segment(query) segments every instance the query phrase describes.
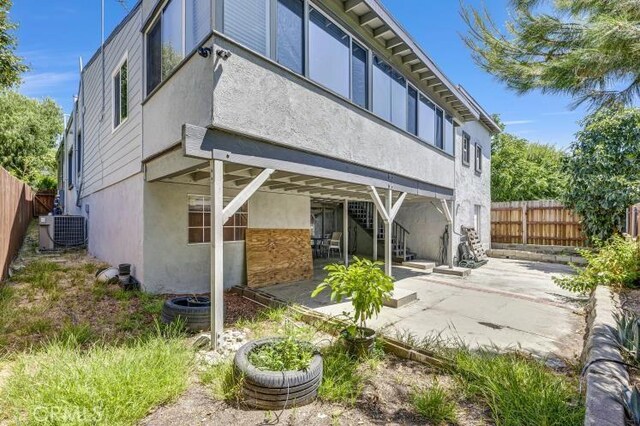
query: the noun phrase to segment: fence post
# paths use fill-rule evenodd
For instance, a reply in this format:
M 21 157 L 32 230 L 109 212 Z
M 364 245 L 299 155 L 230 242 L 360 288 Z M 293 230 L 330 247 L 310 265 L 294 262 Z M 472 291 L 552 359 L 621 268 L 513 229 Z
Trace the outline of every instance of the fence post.
M 526 201 L 522 206 L 522 244 L 526 246 L 528 239 L 528 233 L 527 212 L 527 208 Z

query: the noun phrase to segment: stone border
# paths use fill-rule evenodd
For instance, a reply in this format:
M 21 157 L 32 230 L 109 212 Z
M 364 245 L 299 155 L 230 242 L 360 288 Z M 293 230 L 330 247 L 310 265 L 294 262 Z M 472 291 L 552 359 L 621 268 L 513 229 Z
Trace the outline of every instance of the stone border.
M 492 248 L 487 251 L 488 256 L 494 258 L 500 258 L 520 260 L 524 260 L 554 263 L 565 264 L 586 265 L 586 260 L 582 257 L 578 255 L 554 254 L 520 250 L 518 249 L 502 249 Z
M 586 388 L 585 404 L 586 410 L 584 426 L 621 426 L 625 425 L 626 418 L 624 406 L 622 402 L 623 391 L 629 386 L 629 376 L 625 366 L 618 363 L 624 360 L 617 343 L 615 314 L 620 306 L 618 295 L 614 293 L 607 286 L 598 286 L 591 296 L 587 310 L 587 329 L 586 342 L 583 353 L 584 366 L 589 365 L 584 373 L 583 378 Z M 611 360 L 615 362 L 597 361 L 603 359 Z
M 260 304 L 271 307 L 287 307 L 300 314 L 303 321 L 312 324 L 316 324 L 320 323 L 328 326 L 324 331 L 330 332 L 336 336 L 341 326 L 345 326 L 346 323 L 334 317 L 331 317 L 301 305 L 293 305 L 287 302 L 261 290 L 238 286 L 233 286 L 230 291 Z M 411 360 L 440 368 L 446 370 L 451 368 L 451 362 L 445 358 L 426 350 L 415 348 L 399 340 L 379 334 L 378 338 L 382 341 L 385 351 L 393 354 L 401 358 Z

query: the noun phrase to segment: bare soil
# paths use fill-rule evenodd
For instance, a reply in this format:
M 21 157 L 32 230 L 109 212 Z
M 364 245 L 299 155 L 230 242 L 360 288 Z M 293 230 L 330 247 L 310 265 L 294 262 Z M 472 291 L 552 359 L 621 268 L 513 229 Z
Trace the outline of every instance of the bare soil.
M 415 413 L 410 403 L 412 390 L 430 386 L 437 382 L 443 387 L 452 390 L 454 395 L 456 384 L 451 377 L 442 375 L 425 365 L 388 355 L 378 366 L 374 375 L 366 384 L 363 393 L 354 406 L 346 406 L 317 401 L 309 405 L 277 412 L 260 411 L 216 400 L 211 395 L 209 389 L 195 381 L 189 388 L 175 403 L 158 408 L 140 424 L 158 426 L 167 426 L 179 424 L 202 425 L 265 425 L 269 424 L 314 426 L 327 425 L 425 425 L 431 424 Z M 462 399 L 458 401 L 458 424 L 474 426 L 491 424 L 489 413 L 484 409 Z

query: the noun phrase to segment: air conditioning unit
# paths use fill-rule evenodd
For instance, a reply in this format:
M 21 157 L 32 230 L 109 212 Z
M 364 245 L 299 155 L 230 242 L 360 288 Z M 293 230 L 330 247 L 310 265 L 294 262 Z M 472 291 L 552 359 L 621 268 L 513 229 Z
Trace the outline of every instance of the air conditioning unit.
M 87 238 L 85 217 L 81 216 L 65 215 L 47 216 L 40 216 L 39 221 L 39 244 L 40 250 L 52 250 L 64 248 L 79 247 L 85 246 Z

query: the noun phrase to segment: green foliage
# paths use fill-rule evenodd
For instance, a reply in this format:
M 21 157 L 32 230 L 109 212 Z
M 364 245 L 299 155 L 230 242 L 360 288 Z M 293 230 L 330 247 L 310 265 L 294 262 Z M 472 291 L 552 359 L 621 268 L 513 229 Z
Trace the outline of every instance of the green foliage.
M 453 424 L 457 423 L 456 407 L 456 403 L 446 390 L 437 383 L 425 389 L 421 389 L 414 392 L 411 396 L 411 401 L 416 412 L 434 425 Z
M 579 254 L 587 260 L 587 266 L 583 268 L 575 266 L 576 274 L 570 276 L 554 277 L 554 282 L 566 290 L 582 293 L 587 293 L 599 285 L 606 285 L 618 289 L 629 287 L 636 287 L 640 278 L 640 243 L 616 235 L 605 242 L 595 239 L 595 250 L 579 250 Z
M 364 388 L 364 384 L 367 378 L 363 372 L 359 371 L 360 361 L 352 356 L 339 344 L 335 344 L 323 350 L 323 379 L 320 387 L 318 391 L 319 398 L 327 402 L 335 402 L 347 405 L 354 405 Z
M 268 343 L 257 347 L 250 352 L 248 358 L 250 363 L 258 369 L 266 371 L 291 371 L 306 370 L 309 366 L 314 353 L 314 349 L 310 343 L 299 341 L 292 336 L 288 336 L 273 343 Z
M 563 160 L 565 156 L 563 152 L 551 146 L 531 142 L 507 133 L 500 133 L 493 137 L 491 149 L 491 194 L 493 202 L 550 199 L 558 199 L 562 197 L 567 183 L 566 176 L 562 170 Z
M 366 321 L 379 314 L 385 300 L 390 296 L 394 286 L 393 279 L 385 274 L 382 270 L 383 263 L 362 258 L 354 257 L 354 261 L 347 267 L 342 264 L 327 265 L 324 269 L 329 272 L 326 278 L 313 292 L 311 297 L 315 297 L 321 292 L 327 288 L 331 289 L 331 300 L 338 303 L 349 297 L 354 310 L 350 319 L 360 327 L 366 327 Z
M 583 129 L 577 133 L 577 139 L 571 146 L 571 151 L 564 168 L 571 183 L 567 188 L 564 199 L 565 204 L 576 211 L 582 218 L 582 226 L 585 233 L 590 237 L 605 239 L 621 229 L 627 208 L 640 200 L 640 108 L 614 108 L 601 110 L 587 117 L 583 122 Z
M 640 426 L 640 391 L 635 384 L 632 389 L 624 390 L 623 403 L 631 421 L 634 426 Z
M 614 315 L 616 323 L 617 339 L 620 346 L 633 360 L 636 364 L 640 364 L 640 318 L 637 314 L 629 312 L 621 312 Z
M 15 50 L 17 46 L 17 40 L 12 33 L 18 26 L 9 20 L 9 12 L 12 5 L 12 0 L 0 0 L 0 89 L 8 88 L 17 84 L 20 80 L 20 75 L 28 70 L 28 66 L 24 65 L 22 59 L 15 54 Z
M 207 367 L 200 373 L 200 379 L 202 383 L 211 389 L 214 398 L 224 401 L 231 402 L 238 402 L 242 395 L 242 388 L 243 378 L 241 374 L 234 366 L 232 361 L 226 361 L 214 364 Z
M 11 420 L 21 424 L 110 425 L 135 424 L 147 414 L 151 408 L 172 400 L 186 390 L 192 353 L 180 340 L 156 337 L 142 340 L 134 344 L 120 347 L 96 345 L 85 351 L 79 350 L 77 345 L 56 341 L 41 351 L 20 356 L 15 363 L 12 372 L 0 394 L 0 419 Z
M 57 272 L 64 270 L 58 263 L 39 259 L 30 263 L 13 277 L 13 281 L 18 281 L 28 283 L 37 288 L 47 291 L 53 291 L 57 288 L 58 282 Z
M 476 397 L 488 405 L 497 426 L 536 426 L 540 425 L 559 426 L 582 425 L 584 420 L 584 409 L 582 405 L 576 381 L 554 373 L 538 361 L 517 353 L 498 355 L 487 352 L 474 353 L 462 350 L 456 356 L 457 371 L 461 378 L 461 385 L 467 394 Z
M 61 107 L 51 99 L 38 100 L 29 98 L 10 90 L 0 91 L 0 165 L 8 170 L 11 174 L 37 188 L 41 185 L 49 188 L 56 175 L 56 140 L 63 130 L 63 119 Z
M 513 8 L 506 23 L 507 35 L 501 31 L 501 25 L 494 22 L 486 9 L 481 11 L 463 6 L 461 14 L 468 27 L 468 34 L 462 38 L 472 51 L 474 59 L 479 66 L 519 93 L 525 93 L 540 89 L 544 93 L 564 94 L 574 97 L 576 104 L 588 102 L 595 107 L 617 103 L 632 104 L 640 93 L 640 38 L 637 33 L 640 22 L 640 0 L 615 1 L 603 0 L 511 0 Z

